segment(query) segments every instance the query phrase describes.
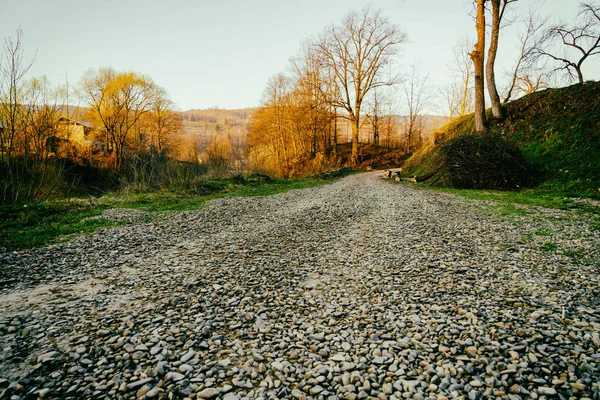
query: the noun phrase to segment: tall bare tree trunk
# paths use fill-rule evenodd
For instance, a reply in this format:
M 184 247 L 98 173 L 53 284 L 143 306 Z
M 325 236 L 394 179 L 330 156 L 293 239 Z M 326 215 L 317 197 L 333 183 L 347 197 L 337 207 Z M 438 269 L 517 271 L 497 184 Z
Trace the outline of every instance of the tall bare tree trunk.
M 474 64 L 475 74 L 475 129 L 477 133 L 484 133 L 486 130 L 485 105 L 484 84 L 484 62 L 485 40 L 485 0 L 476 0 L 477 4 L 477 23 L 476 21 L 477 37 L 478 40 L 473 51 L 469 54 Z
M 333 133 L 333 152 L 334 156 L 337 156 L 338 139 L 337 134 L 338 129 L 337 126 L 337 117 L 338 119 L 337 113 L 337 109 L 336 111 L 334 107 L 333 110 L 333 120 L 334 124 Z
M 359 140 L 360 122 L 359 118 L 352 121 L 352 140 L 351 165 L 356 166 L 359 162 Z
M 490 0 L 492 5 L 492 16 L 490 46 L 488 50 L 488 54 L 485 73 L 486 73 L 486 81 L 491 103 L 492 113 L 495 118 L 502 118 L 502 111 L 500 98 L 497 89 L 495 78 L 495 63 L 498 47 L 501 17 L 501 0 Z

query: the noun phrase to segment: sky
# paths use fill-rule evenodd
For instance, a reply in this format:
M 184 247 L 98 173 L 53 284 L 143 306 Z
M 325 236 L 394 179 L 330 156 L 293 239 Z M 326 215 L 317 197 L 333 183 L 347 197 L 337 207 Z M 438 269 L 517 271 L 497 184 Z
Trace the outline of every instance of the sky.
M 159 85 L 165 88 L 179 109 L 202 109 L 215 107 L 230 109 L 258 106 L 269 76 L 286 70 L 290 58 L 298 52 L 301 43 L 322 32 L 326 27 L 339 22 L 347 13 L 368 6 L 379 9 L 409 37 L 396 60 L 404 71 L 414 63 L 423 75 L 428 74 L 432 85 L 443 85 L 448 79 L 453 47 L 464 35 L 474 37 L 475 31 L 470 0 L 248 0 L 102 0 L 0 0 L 0 38 L 14 37 L 18 27 L 23 30 L 23 43 L 26 61 L 36 57 L 28 77 L 47 76 L 53 84 L 77 84 L 88 70 L 109 66 L 121 71 L 133 71 L 148 75 Z M 544 10 L 552 19 L 563 18 L 567 23 L 575 17 L 577 0 L 519 0 L 510 18 L 518 20 L 530 4 L 542 1 Z M 497 74 L 508 71 L 515 58 L 516 43 L 514 23 L 501 39 Z M 600 80 L 600 56 L 583 68 L 587 79 Z

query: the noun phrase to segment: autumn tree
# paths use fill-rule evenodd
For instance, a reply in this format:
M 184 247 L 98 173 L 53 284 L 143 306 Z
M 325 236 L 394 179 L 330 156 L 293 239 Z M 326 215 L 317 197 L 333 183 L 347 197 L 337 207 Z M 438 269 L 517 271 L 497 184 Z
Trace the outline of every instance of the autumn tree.
M 174 109 L 175 107 L 173 102 L 169 97 L 165 89 L 161 87 L 155 86 L 154 91 L 151 95 L 151 103 L 149 112 L 143 115 L 144 123 L 144 130 L 149 134 L 150 148 L 161 154 L 168 153 L 177 142 L 183 131 L 183 123 L 179 114 Z
M 576 78 L 580 84 L 584 82 L 584 78 L 582 70 L 582 65 L 587 59 L 600 54 L 600 4 L 596 3 L 581 3 L 577 21 L 575 21 L 575 26 L 570 26 L 563 24 L 552 26 L 547 30 L 544 36 L 535 49 L 535 53 L 538 58 L 545 57 L 559 64 L 554 71 L 564 71 L 566 76 L 572 79 Z
M 270 79 L 264 94 L 261 107 L 252 115 L 248 129 L 249 159 L 252 167 L 282 177 L 296 176 L 319 172 L 329 161 L 330 157 L 335 157 L 335 152 L 329 150 L 335 145 L 335 114 L 331 112 L 331 106 L 326 98 L 320 69 L 312 52 L 302 52 L 300 57 L 292 61 L 292 75 L 278 74 Z
M 26 125 L 28 109 L 25 106 L 26 102 L 25 99 L 26 95 L 23 83 L 26 75 L 33 64 L 34 60 L 28 62 L 24 60 L 22 42 L 23 32 L 19 28 L 16 33 L 16 38 L 4 38 L 2 52 L 0 59 L 0 161 L 10 164 L 13 152 L 15 148 L 14 143 L 18 136 L 20 130 Z
M 131 138 L 139 124 L 141 116 L 151 111 L 153 105 L 155 89 L 155 84 L 150 78 L 131 72 L 118 72 L 111 68 L 103 68 L 96 71 L 89 71 L 81 83 L 81 88 L 83 95 L 94 115 L 101 124 L 106 133 L 107 144 L 114 153 L 114 165 L 118 170 L 123 166 L 127 141 Z
M 390 66 L 393 56 L 397 54 L 398 45 L 406 41 L 406 35 L 402 32 L 378 11 L 366 8 L 359 12 L 350 13 L 339 25 L 334 25 L 327 29 L 318 42 L 317 47 L 321 53 L 324 67 L 331 70 L 337 91 L 336 96 L 331 99 L 335 107 L 344 110 L 352 128 L 352 163 L 357 165 L 358 161 L 359 132 L 364 122 L 363 115 L 363 105 L 367 95 L 375 88 L 393 84 L 394 80 L 390 77 L 385 75 L 386 68 Z
M 0 203 L 16 203 L 43 199 L 53 192 L 63 175 L 64 163 L 62 159 L 58 159 L 50 146 L 57 137 L 57 127 L 61 98 L 59 92 L 53 89 L 45 77 L 26 80 L 26 75 L 33 64 L 33 60 L 29 62 L 24 61 L 24 50 L 22 46 L 23 31 L 17 29 L 16 38 L 5 38 L 0 58 Z
M 324 154 L 330 151 L 334 142 L 332 127 L 332 118 L 330 97 L 331 93 L 331 81 L 325 76 L 321 66 L 323 61 L 319 52 L 309 45 L 304 45 L 298 55 L 292 60 L 293 72 L 295 81 L 292 93 L 294 103 L 301 114 L 297 128 L 304 131 L 308 137 L 310 149 L 310 155 L 313 159 L 320 151 Z
M 270 78 L 264 93 L 261 107 L 251 116 L 248 132 L 248 142 L 251 149 L 250 156 L 250 162 L 252 167 L 261 171 L 273 173 L 278 176 L 288 177 L 291 169 L 291 154 L 292 144 L 290 138 L 286 113 L 289 100 L 290 78 L 283 74 L 278 74 Z

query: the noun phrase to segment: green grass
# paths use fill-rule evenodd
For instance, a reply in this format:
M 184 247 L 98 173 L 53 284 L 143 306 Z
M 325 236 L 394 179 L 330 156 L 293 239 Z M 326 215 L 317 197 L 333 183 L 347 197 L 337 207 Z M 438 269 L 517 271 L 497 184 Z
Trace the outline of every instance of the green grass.
M 571 197 L 566 196 L 564 192 L 553 192 L 544 188 L 532 189 L 526 189 L 519 191 L 503 191 L 485 190 L 463 189 L 435 186 L 419 183 L 418 186 L 432 190 L 448 193 L 456 194 L 469 199 L 478 200 L 490 200 L 498 203 L 497 210 L 501 215 L 508 215 L 512 214 L 523 215 L 528 214 L 527 210 L 523 209 L 518 205 L 540 207 L 554 209 L 569 210 L 573 210 L 580 213 L 588 213 L 600 215 L 600 207 L 585 203 L 577 202 Z M 600 225 L 600 217 L 596 219 Z
M 534 232 L 536 235 L 541 236 L 552 236 L 552 230 L 547 228 L 543 228 L 545 229 L 540 229 Z
M 584 197 L 600 199 L 600 118 L 600 82 L 588 82 L 561 88 L 542 90 L 523 97 L 505 105 L 505 118 L 499 121 L 490 118 L 489 133 L 500 135 L 518 146 L 527 161 L 533 182 L 541 185 L 535 190 L 540 194 L 561 194 L 567 197 Z M 429 176 L 432 182 L 440 178 L 435 156 L 440 148 L 439 144 L 455 137 L 473 132 L 473 114 L 452 121 L 437 131 L 438 144 L 425 146 L 405 162 L 405 173 L 410 175 Z M 431 176 L 431 171 L 438 171 Z
M 263 196 L 326 184 L 328 180 L 308 178 L 283 180 L 260 176 L 251 176 L 247 178 L 238 177 L 222 179 L 201 180 L 188 191 L 169 191 L 126 193 L 113 193 L 97 198 L 86 198 L 50 201 L 25 205 L 0 207 L 0 246 L 9 249 L 22 249 L 40 246 L 68 239 L 69 235 L 95 232 L 99 228 L 115 225 L 109 221 L 99 217 L 103 210 L 114 208 L 130 208 L 153 212 L 193 210 L 202 208 L 206 201 L 217 198 L 232 196 L 244 197 L 253 196 Z
M 562 251 L 563 255 L 576 259 L 583 259 L 584 251 L 580 249 L 578 250 L 566 249 Z
M 92 218 L 101 215 L 102 208 L 96 206 L 72 205 L 65 203 L 51 203 L 36 204 L 0 208 L 0 247 L 11 249 L 36 247 L 46 243 L 53 242 L 60 237 L 77 233 L 87 233 L 111 225 L 110 221 L 100 218 Z
M 541 250 L 547 252 L 556 251 L 558 247 L 557 245 L 551 242 L 546 242 L 541 246 Z

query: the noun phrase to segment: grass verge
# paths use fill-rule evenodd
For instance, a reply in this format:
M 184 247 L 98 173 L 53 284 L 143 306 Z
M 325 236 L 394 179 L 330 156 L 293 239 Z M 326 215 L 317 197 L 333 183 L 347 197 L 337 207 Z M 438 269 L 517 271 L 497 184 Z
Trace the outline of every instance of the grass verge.
M 561 192 L 553 192 L 546 189 L 527 189 L 519 191 L 502 191 L 486 190 L 460 189 L 427 185 L 421 183 L 417 186 L 441 192 L 457 194 L 463 197 L 475 200 L 489 200 L 494 201 L 500 204 L 503 211 L 507 214 L 521 214 L 525 211 L 517 206 L 519 205 L 532 206 L 556 209 L 581 211 L 600 215 L 600 207 L 588 203 L 575 201 L 577 200 Z
M 77 198 L 58 200 L 15 206 L 0 206 L 0 248 L 11 250 L 31 248 L 57 242 L 65 239 L 74 234 L 89 233 L 115 224 L 105 219 L 96 217 L 101 215 L 103 210 L 114 208 L 130 208 L 153 212 L 195 210 L 201 208 L 206 201 L 217 198 L 231 196 L 245 197 L 252 196 L 264 196 L 299 189 L 322 185 L 330 181 L 323 179 L 304 178 L 300 179 L 275 179 L 260 175 L 245 177 L 236 177 L 220 179 L 202 180 L 197 182 L 186 191 L 171 191 L 116 193 L 111 193 L 98 198 Z

